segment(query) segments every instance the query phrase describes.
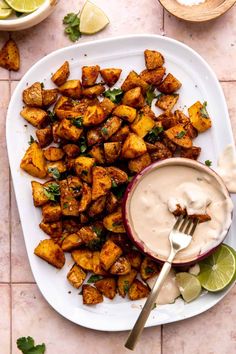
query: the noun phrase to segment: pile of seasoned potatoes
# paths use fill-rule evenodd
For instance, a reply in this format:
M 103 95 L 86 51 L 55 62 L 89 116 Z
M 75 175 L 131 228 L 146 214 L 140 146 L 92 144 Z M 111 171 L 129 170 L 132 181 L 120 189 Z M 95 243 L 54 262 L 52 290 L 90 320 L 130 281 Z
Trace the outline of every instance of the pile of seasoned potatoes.
M 145 257 L 134 247 L 126 234 L 122 219 L 121 209 L 122 197 L 129 182 L 134 175 L 153 162 L 175 156 L 197 159 L 201 151 L 200 147 L 193 146 L 193 139 L 200 133 L 211 127 L 211 121 L 206 108 L 206 103 L 195 102 L 189 109 L 189 117 L 179 110 L 172 110 L 180 98 L 177 92 L 181 87 L 181 82 L 170 73 L 166 74 L 163 54 L 153 50 L 144 50 L 146 68 L 139 74 L 132 70 L 124 80 L 120 88 L 110 89 L 120 78 L 122 72 L 121 68 L 109 68 L 101 69 L 98 65 L 82 67 L 82 78 L 69 80 L 70 68 L 68 61 L 64 63 L 51 78 L 57 88 L 45 89 L 43 83 L 37 82 L 23 91 L 24 107 L 21 112 L 21 116 L 36 128 L 36 140 L 31 137 L 29 146 L 21 162 L 21 168 L 32 176 L 43 179 L 47 178 L 46 182 L 32 181 L 32 192 L 34 205 L 42 209 L 42 220 L 39 226 L 50 238 L 41 241 L 35 250 L 35 254 L 57 268 L 62 268 L 65 263 L 65 252 L 70 252 L 74 263 L 67 276 L 69 282 L 77 289 L 82 286 L 83 303 L 88 305 L 103 302 L 103 296 L 113 300 L 117 293 L 123 297 L 127 295 L 132 301 L 148 296 L 149 290 L 146 280 L 159 273 L 159 267 L 152 259 Z M 154 104 L 164 112 L 157 116 L 151 108 Z

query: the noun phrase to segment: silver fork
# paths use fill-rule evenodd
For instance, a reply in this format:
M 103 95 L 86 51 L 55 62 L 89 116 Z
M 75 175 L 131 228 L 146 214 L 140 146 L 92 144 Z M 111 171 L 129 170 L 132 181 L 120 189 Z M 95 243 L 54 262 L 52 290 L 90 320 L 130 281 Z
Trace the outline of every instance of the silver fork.
M 140 314 L 132 330 L 131 331 L 125 344 L 125 347 L 131 350 L 133 350 L 141 334 L 151 311 L 159 293 L 164 282 L 171 268 L 173 260 L 178 252 L 186 248 L 190 244 L 193 235 L 198 223 L 198 219 L 193 219 L 188 217 L 179 216 L 169 236 L 170 246 L 171 244 L 171 250 L 169 256 L 167 260 L 164 264 L 160 273 L 150 293 Z

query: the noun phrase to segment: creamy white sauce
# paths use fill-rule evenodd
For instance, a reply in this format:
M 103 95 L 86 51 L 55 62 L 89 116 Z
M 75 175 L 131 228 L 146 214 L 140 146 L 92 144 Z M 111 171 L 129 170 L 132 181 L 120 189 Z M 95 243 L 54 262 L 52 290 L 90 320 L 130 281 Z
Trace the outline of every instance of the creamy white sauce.
M 198 5 L 205 2 L 205 0 L 177 0 L 178 3 L 182 5 L 189 6 Z
M 145 250 L 151 252 L 155 256 L 163 260 L 167 259 L 170 251 L 169 234 L 172 229 L 176 219 L 169 209 L 174 209 L 174 203 L 177 202 L 186 207 L 190 213 L 206 213 L 210 215 L 211 220 L 200 224 L 197 227 L 192 240 L 189 246 L 178 254 L 175 259 L 176 262 L 187 262 L 208 251 L 218 244 L 224 238 L 231 223 L 231 214 L 233 207 L 231 199 L 219 183 L 213 176 L 194 168 L 186 166 L 173 165 L 171 166 L 165 166 L 152 170 L 139 180 L 130 197 L 128 220 L 136 238 L 143 243 Z
M 231 144 L 227 146 L 226 147 L 220 156 L 218 163 L 217 171 L 220 176 L 221 176 L 226 185 L 230 193 L 236 193 L 236 155 L 234 146 Z

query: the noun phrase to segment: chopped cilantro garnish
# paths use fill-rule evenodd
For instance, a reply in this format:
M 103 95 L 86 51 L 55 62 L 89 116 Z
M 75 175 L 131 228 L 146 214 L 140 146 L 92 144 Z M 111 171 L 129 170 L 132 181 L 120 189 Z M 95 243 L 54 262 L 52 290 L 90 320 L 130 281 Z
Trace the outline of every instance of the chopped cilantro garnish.
M 108 129 L 105 127 L 101 128 L 101 130 L 102 134 L 107 135 L 108 135 Z
M 89 283 L 94 283 L 99 280 L 103 279 L 103 277 L 99 275 L 94 275 L 90 276 L 91 277 L 87 280 L 87 284 L 88 283 L 91 284 Z
M 31 134 L 30 136 L 30 140 L 28 142 L 29 146 L 30 145 L 35 142 L 35 140 Z
M 206 166 L 210 167 L 212 165 L 212 161 L 210 160 L 206 160 L 205 163 Z
M 49 167 L 48 170 L 49 173 L 53 175 L 51 176 L 55 179 L 59 179 L 61 177 L 61 173 L 59 172 L 58 168 Z
M 209 118 L 209 116 L 206 106 L 207 108 L 207 103 L 208 102 L 204 101 L 201 110 L 200 108 L 200 113 L 203 118 Z
M 77 118 L 73 118 L 72 117 L 71 122 L 75 127 L 80 128 L 83 126 L 83 118 L 81 117 L 75 117 Z
M 51 184 L 43 188 L 44 193 L 47 197 L 49 200 L 54 201 L 58 200 L 58 198 L 60 195 L 60 189 L 58 184 L 56 183 L 51 183 Z
M 186 134 L 187 132 L 184 130 L 180 131 L 180 132 L 176 134 L 175 138 L 179 139 L 183 138 Z
M 125 280 L 124 282 L 123 289 L 126 294 L 129 290 L 130 286 L 130 285 L 128 280 Z
M 57 119 L 57 118 L 55 113 L 49 110 L 47 110 L 48 115 L 50 120 L 52 123 L 58 120 Z
M 154 89 L 152 85 L 150 85 L 146 93 L 146 101 L 149 106 L 153 105 L 152 104 L 153 98 L 154 100 L 157 96 L 155 92 L 155 87 Z
M 159 134 L 164 131 L 163 127 L 162 127 L 157 126 L 152 129 L 151 129 L 147 135 L 146 139 L 148 142 L 153 144 L 154 143 L 160 139 Z
M 63 24 L 66 25 L 65 30 L 65 32 L 68 36 L 70 40 L 74 42 L 78 40 L 81 36 L 81 33 L 79 28 L 80 26 L 80 21 L 79 14 L 72 13 L 68 13 L 64 18 L 63 20 Z
M 25 337 L 24 337 L 17 339 L 17 348 L 24 354 L 44 354 L 46 349 L 46 347 L 44 343 L 35 346 L 35 343 L 33 338 L 28 336 L 27 338 Z
M 123 96 L 123 91 L 121 89 L 117 89 L 115 88 L 111 90 L 110 89 L 104 92 L 103 95 L 108 98 L 114 103 L 120 103 Z

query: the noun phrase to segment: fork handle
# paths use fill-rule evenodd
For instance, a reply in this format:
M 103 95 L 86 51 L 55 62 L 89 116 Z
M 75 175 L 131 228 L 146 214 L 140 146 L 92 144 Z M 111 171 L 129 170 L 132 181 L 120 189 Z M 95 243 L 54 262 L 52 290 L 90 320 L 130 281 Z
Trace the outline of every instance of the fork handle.
M 152 309 L 157 297 L 166 278 L 170 271 L 171 267 L 171 263 L 169 262 L 165 262 L 159 275 L 150 293 L 140 314 L 132 330 L 131 331 L 125 344 L 125 347 L 131 350 L 134 350 L 136 344 L 142 332 L 146 322 Z

